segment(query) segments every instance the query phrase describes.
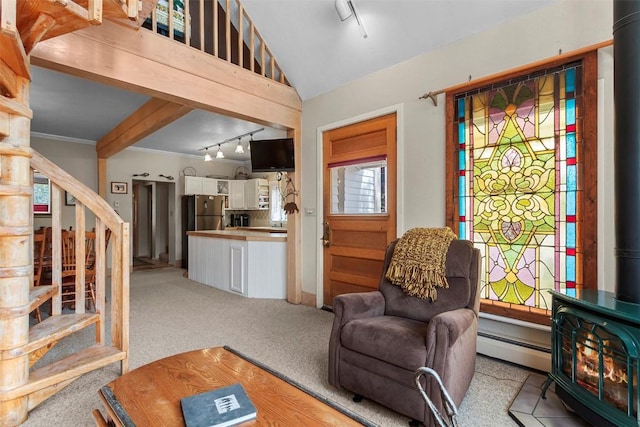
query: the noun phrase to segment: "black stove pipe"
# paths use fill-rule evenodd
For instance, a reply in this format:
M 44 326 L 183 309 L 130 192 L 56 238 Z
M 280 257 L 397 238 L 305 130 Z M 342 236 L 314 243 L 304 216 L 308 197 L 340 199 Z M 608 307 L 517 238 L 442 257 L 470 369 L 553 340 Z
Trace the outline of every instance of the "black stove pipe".
M 640 0 L 613 0 L 614 76 L 614 97 L 615 121 L 614 125 L 615 185 L 616 287 L 616 298 L 623 301 L 640 304 Z

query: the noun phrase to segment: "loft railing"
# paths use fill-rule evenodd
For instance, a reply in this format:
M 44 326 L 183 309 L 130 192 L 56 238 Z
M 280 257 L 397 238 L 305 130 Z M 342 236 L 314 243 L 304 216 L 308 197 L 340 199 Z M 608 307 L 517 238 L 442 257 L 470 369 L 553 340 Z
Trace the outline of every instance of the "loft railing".
M 191 47 L 202 51 L 283 84 L 290 85 L 285 75 L 247 14 L 239 0 L 159 0 L 150 17 L 143 23 L 143 27 Z M 169 11 L 173 11 L 171 20 Z
M 85 185 L 32 149 L 31 168 L 50 180 L 51 194 L 50 201 L 52 234 L 51 239 L 51 280 L 53 292 L 51 316 L 62 315 L 62 218 L 63 196 L 65 191 L 75 199 L 75 217 L 74 228 L 77 242 L 83 242 L 87 228 L 87 210 L 95 216 L 95 233 L 95 314 L 99 316 L 96 326 L 96 344 L 107 345 L 125 353 L 126 357 L 122 361 L 122 372 L 128 371 L 129 329 L 129 244 L 129 224 L 123 221 L 107 202 Z M 85 312 L 86 287 L 83 269 L 79 269 L 75 279 L 75 314 L 81 314 Z M 111 253 L 110 304 L 111 340 L 105 337 L 107 288 L 107 228 L 110 232 L 109 246 Z M 75 265 L 85 265 L 85 255 L 83 250 L 77 250 Z

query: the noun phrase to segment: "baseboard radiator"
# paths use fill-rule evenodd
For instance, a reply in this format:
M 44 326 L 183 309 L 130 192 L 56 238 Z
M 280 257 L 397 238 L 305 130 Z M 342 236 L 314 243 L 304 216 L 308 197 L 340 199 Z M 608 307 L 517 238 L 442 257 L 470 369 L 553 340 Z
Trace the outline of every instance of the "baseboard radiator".
M 548 327 L 487 314 L 481 312 L 480 316 L 477 353 L 533 369 L 543 372 L 549 372 L 551 368 L 551 331 Z

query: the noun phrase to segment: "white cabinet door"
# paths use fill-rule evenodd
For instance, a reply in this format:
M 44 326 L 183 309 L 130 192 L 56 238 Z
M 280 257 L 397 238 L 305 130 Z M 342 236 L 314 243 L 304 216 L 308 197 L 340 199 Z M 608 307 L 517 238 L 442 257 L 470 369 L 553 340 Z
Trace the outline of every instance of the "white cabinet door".
M 269 187 L 267 179 L 249 179 L 246 184 L 245 189 L 246 207 L 249 209 L 261 209 L 265 210 L 269 208 Z
M 229 209 L 234 210 L 242 209 L 246 209 L 245 194 L 245 187 L 246 181 L 237 180 L 229 181 Z
M 216 195 L 216 179 L 208 178 L 202 178 L 202 193 L 200 194 L 207 195 Z
M 229 242 L 229 290 L 247 296 L 246 277 L 245 273 L 246 269 L 247 242 L 241 242 L 233 240 Z
M 195 195 L 202 194 L 202 178 L 193 176 L 185 176 L 184 179 L 185 188 L 184 189 L 184 195 Z

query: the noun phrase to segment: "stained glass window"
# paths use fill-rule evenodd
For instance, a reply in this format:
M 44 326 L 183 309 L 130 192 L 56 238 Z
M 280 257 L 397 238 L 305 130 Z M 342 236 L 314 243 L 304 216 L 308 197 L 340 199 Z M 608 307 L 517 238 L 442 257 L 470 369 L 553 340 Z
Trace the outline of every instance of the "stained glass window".
M 527 307 L 544 311 L 550 309 L 549 288 L 574 296 L 581 279 L 581 250 L 578 243 L 581 231 L 582 212 L 578 204 L 582 186 L 578 172 L 581 140 L 576 121 L 582 93 L 582 67 L 579 62 L 505 83 L 464 93 L 454 98 L 456 119 L 454 134 L 458 149 L 457 167 L 458 177 L 457 191 L 458 231 L 460 239 L 470 239 L 483 254 L 482 297 L 484 303 Z

